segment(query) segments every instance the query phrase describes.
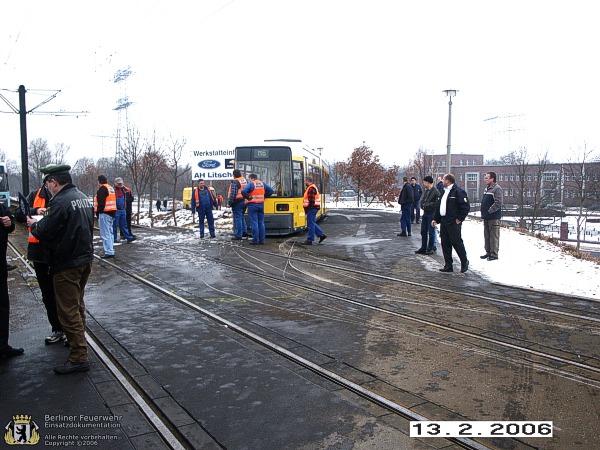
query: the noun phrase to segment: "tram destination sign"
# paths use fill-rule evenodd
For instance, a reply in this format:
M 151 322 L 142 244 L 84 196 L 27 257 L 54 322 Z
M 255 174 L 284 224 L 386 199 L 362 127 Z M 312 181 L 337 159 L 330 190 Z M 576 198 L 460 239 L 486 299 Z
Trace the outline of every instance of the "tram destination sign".
M 202 179 L 207 180 L 233 180 L 233 175 L 235 150 L 193 150 L 191 153 L 191 160 L 192 180 Z

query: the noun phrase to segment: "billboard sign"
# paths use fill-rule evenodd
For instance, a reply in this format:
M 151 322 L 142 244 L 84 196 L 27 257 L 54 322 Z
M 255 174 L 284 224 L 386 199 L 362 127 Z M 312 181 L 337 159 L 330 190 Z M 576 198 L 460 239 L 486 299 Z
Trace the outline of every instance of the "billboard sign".
M 193 150 L 190 163 L 192 172 L 192 180 L 204 179 L 208 181 L 215 180 L 233 180 L 234 158 L 235 150 Z

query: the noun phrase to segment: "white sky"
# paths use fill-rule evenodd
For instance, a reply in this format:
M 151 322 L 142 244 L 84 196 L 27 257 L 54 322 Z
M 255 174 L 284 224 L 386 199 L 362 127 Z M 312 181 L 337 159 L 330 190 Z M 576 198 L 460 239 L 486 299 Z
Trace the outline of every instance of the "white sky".
M 595 1 L 439 1 L 410 2 L 394 0 L 167 0 L 107 1 L 101 2 L 21 0 L 4 4 L 0 32 L 0 89 L 16 90 L 22 83 L 28 90 L 61 89 L 60 95 L 37 111 L 91 111 L 86 117 L 28 116 L 28 142 L 41 136 L 52 146 L 61 141 L 70 146 L 69 163 L 83 156 L 113 156 L 116 140 L 96 136 L 113 136 L 118 123 L 117 99 L 127 94 L 134 105 L 128 109 L 129 119 L 146 132 L 156 129 L 158 136 L 186 136 L 189 150 L 231 148 L 272 138 L 299 138 L 315 147 L 323 147 L 326 160 L 343 160 L 364 140 L 384 164 L 404 164 L 421 147 L 445 154 L 449 107 L 443 89 L 458 89 L 452 108 L 452 153 L 484 153 L 486 157 L 499 156 L 524 144 L 533 155 L 547 149 L 554 161 L 565 161 L 584 147 L 598 149 L 600 142 L 600 91 L 596 86 L 600 73 L 596 53 L 600 38 Z M 15 113 L 0 115 L 0 147 L 12 160 L 20 157 L 19 118 Z M 112 84 L 113 73 L 130 65 L 134 73 L 126 83 Z M 45 98 L 32 92 L 27 95 L 27 109 L 31 109 Z M 18 94 L 0 90 L 16 106 Z M 0 112 L 11 110 L 0 100 Z

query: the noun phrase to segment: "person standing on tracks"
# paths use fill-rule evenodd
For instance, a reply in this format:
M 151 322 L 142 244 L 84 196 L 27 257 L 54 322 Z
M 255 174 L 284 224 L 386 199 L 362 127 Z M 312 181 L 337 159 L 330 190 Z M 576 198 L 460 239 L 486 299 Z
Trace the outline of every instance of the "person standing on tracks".
M 53 368 L 56 374 L 68 374 L 90 370 L 85 333 L 85 313 L 84 292 L 91 270 L 94 253 L 93 244 L 93 234 L 94 218 L 93 205 L 89 198 L 73 184 L 68 165 L 52 165 L 40 169 L 45 176 L 44 182 L 52 196 L 43 218 L 38 221 L 28 216 L 27 223 L 31 230 L 31 234 L 43 244 L 50 272 L 53 278 L 58 315 L 69 344 L 69 358 L 65 364 Z
M 421 202 L 420 200 L 423 193 L 421 186 L 417 182 L 416 177 L 412 176 L 410 181 L 413 192 L 413 202 L 411 212 L 411 222 L 419 224 L 421 222 L 420 218 Z
M 122 178 L 118 177 L 114 181 L 114 188 L 116 200 L 116 205 L 115 218 L 113 222 L 113 233 L 114 243 L 118 243 L 118 227 L 122 236 L 124 236 L 128 244 L 137 239 L 131 235 L 128 230 L 126 217 L 127 199 L 127 191 L 124 186 Z
M 323 242 L 327 237 L 316 223 L 316 217 L 321 205 L 321 198 L 317 186 L 315 185 L 311 176 L 306 176 L 305 181 L 306 189 L 304 195 L 303 204 L 307 221 L 308 235 L 306 241 L 302 242 L 302 245 L 312 245 L 316 235 L 319 239 L 319 244 Z
M 420 199 L 420 205 L 422 206 L 423 212 L 421 227 L 422 244 L 419 250 L 414 252 L 418 254 L 425 254 L 430 255 L 434 253 L 433 249 L 435 246 L 435 237 L 436 229 L 431 225 L 439 197 L 439 192 L 433 183 L 433 179 L 430 175 L 423 178 L 423 183 L 425 190 Z
M 114 258 L 114 241 L 113 224 L 116 214 L 116 196 L 114 188 L 109 184 L 105 175 L 102 174 L 98 176 L 99 188 L 94 199 L 94 211 L 98 219 L 98 223 L 102 240 L 104 252 L 102 259 Z
M 412 206 L 414 199 L 413 195 L 413 191 L 409 183 L 407 177 L 403 177 L 403 184 L 398 201 L 401 207 L 401 216 L 400 220 L 401 228 L 401 232 L 396 235 L 402 237 L 411 236 L 411 222 Z
M 264 221 L 264 199 L 273 195 L 274 191 L 271 186 L 259 180 L 256 174 L 250 174 L 248 183 L 242 190 L 242 196 L 246 199 L 246 203 L 252 231 L 252 245 L 264 244 L 266 233 Z
M 15 230 L 15 225 L 14 220 L 7 206 L 2 202 L 0 202 L 0 359 L 9 358 L 21 355 L 25 352 L 23 348 L 16 348 L 9 345 L 9 329 L 10 307 L 8 284 L 8 274 L 7 270 L 6 257 L 8 242 L 8 234 Z
M 130 188 L 124 185 L 123 179 L 119 177 L 120 183 L 124 190 L 125 196 L 125 200 L 126 208 L 125 206 L 127 228 L 129 235 L 136 239 L 137 237 L 133 234 L 131 224 L 132 219 L 133 203 L 135 199 Z M 120 234 L 121 239 L 125 239 L 125 234 Z M 115 179 L 115 184 L 117 184 L 116 181 Z
M 242 191 L 246 186 L 248 182 L 242 175 L 240 169 L 233 169 L 233 179 L 229 188 L 227 205 L 232 208 L 234 227 L 234 236 L 230 239 L 235 240 L 242 240 L 247 229 L 244 217 L 244 213 L 246 208 L 245 201 L 242 195 Z
M 46 310 L 52 333 L 45 338 L 45 344 L 48 345 L 64 341 L 66 338 L 58 314 L 54 289 L 53 277 L 49 272 L 49 268 L 43 246 L 38 239 L 31 234 L 31 229 L 28 229 L 29 232 L 27 254 L 27 259 L 33 263 L 35 273 L 42 296 L 42 300 Z M 27 202 L 30 207 L 30 215 L 35 216 L 40 216 L 44 214 L 51 199 L 52 195 L 45 184 L 36 191 L 32 191 L 27 198 Z M 24 212 L 19 209 L 16 215 L 17 221 L 24 223 L 28 220 Z
M 445 264 L 443 268 L 438 270 L 442 272 L 453 272 L 452 249 L 454 248 L 461 262 L 461 273 L 467 272 L 469 266 L 466 251 L 461 234 L 462 223 L 466 218 L 470 210 L 470 206 L 466 192 L 455 184 L 455 177 L 451 174 L 445 174 L 443 178 L 444 188 L 444 194 L 436 206 L 436 209 L 432 223 L 433 228 L 438 223 L 440 223 L 440 231 L 441 243 Z
M 481 216 L 483 220 L 484 228 L 484 240 L 485 254 L 479 258 L 490 261 L 497 260 L 498 258 L 501 217 L 501 211 L 503 203 L 503 190 L 496 182 L 496 172 L 487 172 L 484 179 L 487 186 L 484 192 L 481 204 Z
M 204 239 L 204 223 L 205 217 L 208 224 L 208 226 L 211 239 L 216 237 L 214 224 L 213 207 L 217 207 L 217 202 L 214 193 L 209 187 L 205 186 L 205 182 L 203 178 L 198 180 L 198 186 L 193 191 L 191 205 L 193 216 L 198 210 L 200 239 Z

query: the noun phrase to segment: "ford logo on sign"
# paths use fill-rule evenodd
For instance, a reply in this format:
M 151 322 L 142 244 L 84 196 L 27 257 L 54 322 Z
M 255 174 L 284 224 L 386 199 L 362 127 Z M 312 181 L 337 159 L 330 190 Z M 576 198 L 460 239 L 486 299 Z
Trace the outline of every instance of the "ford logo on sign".
M 199 161 L 198 166 L 203 169 L 214 169 L 220 166 L 220 162 L 215 160 L 204 160 L 200 162 Z

